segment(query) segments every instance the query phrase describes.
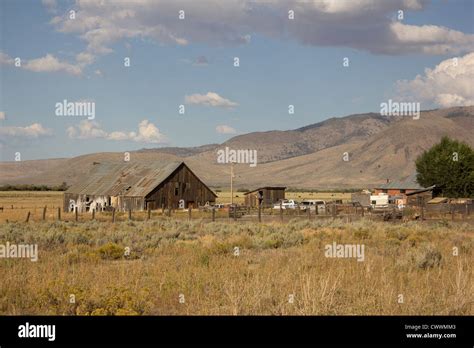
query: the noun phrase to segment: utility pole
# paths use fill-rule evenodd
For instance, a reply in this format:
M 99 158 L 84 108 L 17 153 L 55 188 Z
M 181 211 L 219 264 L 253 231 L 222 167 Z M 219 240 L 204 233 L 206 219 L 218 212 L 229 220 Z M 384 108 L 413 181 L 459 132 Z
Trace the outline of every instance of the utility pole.
M 231 205 L 233 205 L 233 186 L 234 170 L 233 172 L 235 162 L 231 162 L 230 180 L 231 197 Z

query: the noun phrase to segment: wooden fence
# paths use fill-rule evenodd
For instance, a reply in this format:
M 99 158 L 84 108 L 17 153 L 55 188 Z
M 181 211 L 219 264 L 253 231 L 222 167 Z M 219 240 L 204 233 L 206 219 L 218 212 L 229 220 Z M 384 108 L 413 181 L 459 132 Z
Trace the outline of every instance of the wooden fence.
M 115 210 L 107 211 L 91 211 L 80 214 L 77 209 L 73 212 L 63 212 L 60 207 L 50 207 L 36 208 L 31 210 L 23 208 L 24 214 L 22 219 L 9 219 L 12 221 L 21 221 L 25 222 L 38 221 L 86 221 L 93 220 L 114 222 L 131 220 L 142 221 L 157 219 L 179 219 L 186 220 L 201 219 L 207 221 L 242 221 L 265 222 L 287 222 L 293 219 L 342 219 L 346 221 L 353 221 L 363 217 L 371 219 L 390 221 L 413 219 L 421 221 L 447 219 L 455 221 L 471 219 L 474 209 L 472 204 L 441 204 L 410 207 L 400 211 L 395 205 L 382 209 L 373 209 L 350 203 L 342 204 L 327 204 L 323 210 L 313 209 L 305 209 L 298 206 L 294 209 L 286 209 L 281 206 L 277 209 L 269 208 L 251 208 L 247 206 L 236 205 L 223 209 L 215 209 L 211 207 L 201 207 L 197 209 L 178 209 L 162 208 L 157 210 L 137 211 L 129 210 L 121 213 Z M 0 214 L 8 214 L 8 210 L 0 206 Z M 4 219 L 5 223 L 10 220 Z

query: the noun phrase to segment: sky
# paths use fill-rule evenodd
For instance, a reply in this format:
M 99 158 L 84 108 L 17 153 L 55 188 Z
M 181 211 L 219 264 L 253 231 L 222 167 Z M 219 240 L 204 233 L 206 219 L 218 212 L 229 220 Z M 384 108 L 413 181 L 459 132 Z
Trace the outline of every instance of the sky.
M 380 104 L 389 100 L 419 102 L 422 110 L 474 104 L 474 2 L 469 0 L 435 1 L 413 0 L 318 0 L 298 1 L 202 0 L 198 1 L 164 0 L 108 1 L 86 0 L 0 0 L 0 161 L 24 160 L 75 156 L 93 152 L 124 151 L 171 146 L 194 146 L 223 142 L 236 135 L 257 131 L 294 129 L 331 118 L 366 112 L 380 112 Z M 57 109 L 65 101 L 73 105 L 87 105 L 94 114 Z M 288 113 L 291 104 L 295 113 Z

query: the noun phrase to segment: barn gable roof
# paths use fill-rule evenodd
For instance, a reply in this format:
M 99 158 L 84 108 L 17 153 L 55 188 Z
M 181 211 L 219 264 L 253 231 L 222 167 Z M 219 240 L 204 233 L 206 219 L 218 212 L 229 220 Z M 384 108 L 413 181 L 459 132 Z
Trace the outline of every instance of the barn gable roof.
M 146 196 L 178 169 L 182 165 L 187 165 L 181 161 L 164 162 L 160 161 L 146 163 L 104 163 L 96 164 L 92 171 L 88 177 L 71 186 L 65 193 L 94 195 L 140 197 Z

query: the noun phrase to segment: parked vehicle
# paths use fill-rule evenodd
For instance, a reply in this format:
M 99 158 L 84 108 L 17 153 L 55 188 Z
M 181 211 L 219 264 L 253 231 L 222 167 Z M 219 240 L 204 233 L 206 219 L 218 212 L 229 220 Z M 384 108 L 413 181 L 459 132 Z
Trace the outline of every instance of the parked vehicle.
M 388 194 L 384 193 L 380 193 L 377 195 L 371 195 L 370 198 L 372 208 L 376 209 L 379 208 L 388 208 L 389 206 L 389 198 Z
M 326 209 L 326 202 L 323 200 L 304 200 L 301 202 L 300 209 L 301 209 L 305 211 L 310 208 L 310 211 L 316 211 L 317 208 L 318 213 L 324 213 Z
M 281 205 L 282 209 L 296 209 L 297 205 L 297 204 L 298 203 L 293 200 L 286 200 L 286 199 L 281 201 Z M 280 209 L 280 203 L 276 203 L 273 208 L 274 209 Z

